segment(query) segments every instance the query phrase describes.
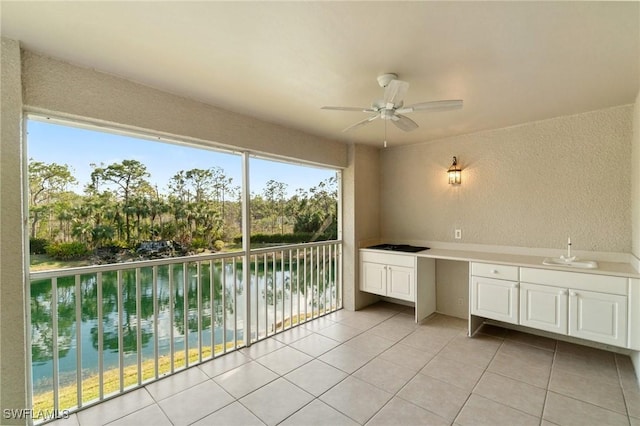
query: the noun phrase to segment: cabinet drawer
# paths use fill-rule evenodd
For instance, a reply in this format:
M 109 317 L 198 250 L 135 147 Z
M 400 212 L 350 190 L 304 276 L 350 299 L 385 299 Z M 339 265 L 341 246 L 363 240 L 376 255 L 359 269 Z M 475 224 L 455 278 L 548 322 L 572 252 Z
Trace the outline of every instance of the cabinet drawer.
M 549 285 L 579 290 L 593 291 L 611 294 L 627 295 L 628 287 L 628 279 L 623 277 L 617 277 L 584 273 L 570 272 L 542 269 L 528 268 L 521 268 L 520 273 L 520 281 L 529 283 Z
M 510 266 L 494 264 L 483 263 L 479 263 L 473 262 L 471 266 L 472 275 L 476 276 L 480 276 L 498 279 L 518 281 L 518 266 Z
M 393 254 L 370 251 L 360 251 L 361 261 L 379 263 L 388 265 L 408 267 L 412 268 L 415 267 L 416 256 L 410 255 Z

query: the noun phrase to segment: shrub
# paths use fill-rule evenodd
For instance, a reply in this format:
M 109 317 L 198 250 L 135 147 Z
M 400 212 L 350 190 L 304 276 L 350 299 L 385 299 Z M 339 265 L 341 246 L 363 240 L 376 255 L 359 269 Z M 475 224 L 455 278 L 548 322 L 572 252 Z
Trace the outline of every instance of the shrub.
M 201 238 L 193 238 L 190 245 L 191 250 L 202 250 L 206 248 L 207 248 L 207 243 L 205 239 Z
M 213 246 L 215 251 L 221 251 L 224 249 L 225 245 L 224 241 L 220 240 L 216 240 Z
M 112 240 L 106 245 L 115 249 L 128 249 L 130 248 L 126 241 L 120 240 Z
M 72 242 L 68 243 L 57 243 L 49 245 L 46 250 L 47 255 L 57 260 L 76 260 L 81 259 L 87 256 L 90 252 L 86 244 L 79 242 Z
M 42 238 L 30 238 L 29 242 L 29 246 L 30 254 L 45 254 L 48 246 L 50 242 L 46 239 Z

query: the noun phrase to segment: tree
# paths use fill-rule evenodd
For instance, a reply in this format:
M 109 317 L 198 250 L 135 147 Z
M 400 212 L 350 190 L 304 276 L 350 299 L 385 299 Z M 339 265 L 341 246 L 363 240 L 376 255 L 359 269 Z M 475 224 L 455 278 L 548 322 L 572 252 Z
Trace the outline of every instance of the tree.
M 209 199 L 209 195 L 214 182 L 212 169 L 190 169 L 185 174 L 186 181 L 191 190 L 194 195 L 194 201 L 197 203 L 202 202 Z
M 234 195 L 235 187 L 232 186 L 233 182 L 232 178 L 226 176 L 223 169 L 219 167 L 215 167 L 210 169 L 212 174 L 213 186 L 216 197 L 216 201 L 218 202 L 220 209 L 220 215 L 223 225 L 225 221 L 225 202 L 227 193 L 231 199 Z
M 315 240 L 322 235 L 329 235 L 333 238 L 337 238 L 337 177 L 332 177 L 321 182 L 316 186 L 311 188 L 308 192 L 300 189 L 294 198 L 296 203 L 288 208 L 294 214 L 295 218 L 294 232 L 314 232 L 312 240 Z
M 51 206 L 55 200 L 56 196 L 65 191 L 70 184 L 76 183 L 76 180 L 71 173 L 69 166 L 65 164 L 61 165 L 54 163 L 49 164 L 31 159 L 30 158 L 28 167 L 30 198 L 31 228 L 30 233 L 32 238 L 36 238 L 39 224 L 45 214 L 50 211 Z
M 115 186 L 115 193 L 121 196 L 123 203 L 125 215 L 125 231 L 127 244 L 131 242 L 131 234 L 130 219 L 133 212 L 135 211 L 130 204 L 130 198 L 135 191 L 145 187 L 150 187 L 150 184 L 144 179 L 150 176 L 145 165 L 136 160 L 124 160 L 120 163 L 114 163 L 106 167 L 98 167 L 94 164 L 91 165 L 94 169 L 91 174 L 92 184 L 96 192 L 102 183 L 108 184 L 110 183 Z
M 285 219 L 284 214 L 286 189 L 287 184 L 273 180 L 269 180 L 266 184 L 264 191 L 264 197 L 267 202 L 269 210 L 269 214 L 272 219 L 271 231 L 273 234 L 276 225 L 279 221 L 281 224 L 281 233 L 284 234 L 284 229 Z

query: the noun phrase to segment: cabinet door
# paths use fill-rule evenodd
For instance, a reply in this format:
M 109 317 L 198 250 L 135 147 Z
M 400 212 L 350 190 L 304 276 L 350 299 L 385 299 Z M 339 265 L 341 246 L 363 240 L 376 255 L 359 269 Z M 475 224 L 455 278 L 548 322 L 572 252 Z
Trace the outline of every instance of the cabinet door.
M 388 267 L 387 296 L 403 300 L 414 302 L 415 300 L 415 281 L 414 279 L 415 269 L 411 268 L 389 265 Z
M 564 288 L 542 285 L 526 283 L 520 283 L 520 324 L 525 326 L 557 333 L 567 334 L 567 299 L 568 290 Z
M 612 345 L 625 347 L 627 340 L 627 296 L 608 294 L 583 290 L 569 290 L 569 335 Z
M 361 264 L 360 289 L 364 291 L 381 295 L 386 295 L 387 268 L 385 265 L 377 263 L 363 261 Z
M 506 322 L 518 324 L 518 282 L 501 280 L 482 277 L 472 276 L 471 289 L 471 314 Z

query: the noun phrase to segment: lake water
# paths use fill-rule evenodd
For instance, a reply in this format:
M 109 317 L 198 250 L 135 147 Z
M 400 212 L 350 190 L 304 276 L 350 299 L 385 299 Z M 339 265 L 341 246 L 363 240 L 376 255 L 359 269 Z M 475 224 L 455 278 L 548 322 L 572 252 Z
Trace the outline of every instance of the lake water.
M 200 293 L 198 293 L 198 270 L 195 262 L 189 263 L 186 297 L 187 312 L 185 325 L 185 298 L 183 264 L 173 266 L 171 281 L 169 266 L 157 267 L 157 337 L 154 326 L 153 270 L 149 267 L 140 269 L 140 302 L 138 307 L 135 269 L 122 272 L 122 325 L 124 365 L 135 365 L 137 361 L 137 348 L 141 345 L 141 361 L 154 359 L 156 340 L 160 356 L 169 354 L 173 332 L 174 352 L 184 351 L 185 337 L 187 335 L 189 348 L 197 348 L 199 335 L 203 346 L 211 346 L 212 329 L 214 345 L 230 342 L 244 340 L 245 301 L 241 262 L 223 264 L 217 260 L 212 274 L 208 262 L 203 262 L 200 269 Z M 98 281 L 95 274 L 80 276 L 81 317 L 76 319 L 76 290 L 74 277 L 57 278 L 59 381 L 61 386 L 76 382 L 78 344 L 76 330 L 80 326 L 81 336 L 82 377 L 86 378 L 98 373 Z M 273 324 L 297 314 L 323 306 L 324 301 L 335 297 L 335 278 L 327 274 L 327 283 L 298 289 L 298 274 L 295 268 L 276 261 L 275 269 L 272 265 L 251 270 L 252 338 L 273 332 Z M 53 378 L 53 356 L 52 289 L 51 280 L 32 281 L 31 288 L 32 361 L 34 394 L 51 390 Z M 118 310 L 118 295 L 117 276 L 115 272 L 103 272 L 102 280 L 103 363 L 105 371 L 119 367 Z M 137 318 L 140 318 L 140 342 L 138 342 Z M 199 319 L 201 323 L 201 333 L 197 333 Z M 198 300 L 201 304 L 201 315 L 198 314 Z M 311 267 L 307 273 L 316 274 Z M 214 282 L 211 289 L 211 276 Z

